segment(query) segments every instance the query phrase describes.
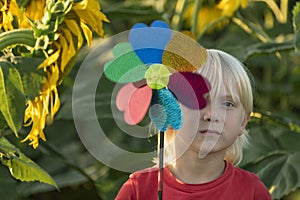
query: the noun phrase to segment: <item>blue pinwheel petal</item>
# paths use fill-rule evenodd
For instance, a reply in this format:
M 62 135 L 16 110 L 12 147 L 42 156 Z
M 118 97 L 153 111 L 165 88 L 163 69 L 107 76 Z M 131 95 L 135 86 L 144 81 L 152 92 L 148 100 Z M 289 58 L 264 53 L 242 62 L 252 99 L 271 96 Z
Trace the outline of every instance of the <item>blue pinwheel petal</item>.
M 151 106 L 149 110 L 149 112 L 150 118 L 158 130 L 162 131 L 166 131 L 168 127 L 172 127 L 172 128 L 177 130 L 181 127 L 182 123 L 182 113 L 178 103 L 176 99 L 173 95 L 168 89 L 164 88 L 160 90 L 153 90 L 153 92 L 151 102 Z
M 156 63 L 162 63 L 162 56 L 165 48 L 168 43 L 171 39 L 172 33 L 169 27 L 165 22 L 159 20 L 155 20 L 149 27 L 145 24 L 141 23 L 135 24 L 130 31 L 129 36 L 129 40 L 135 52 L 144 64 L 150 65 Z

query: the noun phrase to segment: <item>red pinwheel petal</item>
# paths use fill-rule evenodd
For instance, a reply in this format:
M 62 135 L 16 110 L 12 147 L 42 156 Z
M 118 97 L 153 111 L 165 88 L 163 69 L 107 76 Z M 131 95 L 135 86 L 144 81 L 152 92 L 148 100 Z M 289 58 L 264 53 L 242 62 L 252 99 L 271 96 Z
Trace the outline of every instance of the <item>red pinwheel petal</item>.
M 152 89 L 150 88 L 146 85 L 142 87 L 137 88 L 131 83 L 129 83 L 122 87 L 118 93 L 116 97 L 116 105 L 119 110 L 124 112 L 124 119 L 126 123 L 131 125 L 135 125 L 141 122 L 148 110 L 152 96 Z
M 209 82 L 205 79 L 199 74 L 192 73 L 188 72 L 177 72 L 172 74 L 169 81 L 168 88 L 171 90 L 178 100 L 180 102 L 184 105 L 192 109 L 201 109 L 205 107 L 206 103 L 205 99 L 203 95 L 209 92 L 210 88 Z

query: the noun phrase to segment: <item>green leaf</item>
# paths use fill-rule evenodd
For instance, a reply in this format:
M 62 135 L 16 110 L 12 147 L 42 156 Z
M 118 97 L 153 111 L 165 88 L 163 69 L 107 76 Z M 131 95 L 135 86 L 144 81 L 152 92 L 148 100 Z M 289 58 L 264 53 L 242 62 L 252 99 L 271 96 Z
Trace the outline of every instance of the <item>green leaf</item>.
M 2 136 L 3 132 L 7 126 L 6 119 L 5 121 L 4 117 L 0 111 L 0 139 Z
M 4 165 L 8 167 L 10 172 L 13 177 L 21 181 L 27 181 L 25 182 L 33 181 L 37 181 L 49 184 L 54 186 L 57 187 L 56 183 L 55 182 L 47 172 L 45 171 L 29 158 L 27 157 L 17 148 L 6 139 L 4 137 L 0 138 L 0 157 L 1 161 Z
M 162 17 L 163 13 L 160 13 L 155 10 L 152 6 L 147 6 L 140 4 L 138 5 L 124 5 L 112 7 L 111 8 L 106 10 L 105 14 L 107 15 L 110 20 L 117 19 L 121 19 L 125 17 L 128 19 L 141 20 L 141 19 L 145 21 L 148 20 L 153 20 L 162 19 Z
M 293 42 L 286 42 L 278 43 L 274 42 L 271 42 L 267 43 L 261 43 L 255 44 L 247 48 L 246 49 L 243 55 L 243 58 L 240 59 L 245 60 L 250 57 L 258 54 L 262 54 L 273 53 L 279 51 L 283 51 L 290 50 L 294 48 L 294 46 Z
M 13 131 L 17 136 L 17 133 L 21 127 L 23 122 L 23 117 L 25 109 L 25 100 L 24 91 L 20 74 L 16 68 L 9 63 L 2 61 L 0 64 L 0 109 L 8 125 Z
M 5 199 L 14 200 L 18 199 L 17 186 L 17 181 L 12 178 L 9 172 L 5 166 L 1 165 L 0 166 L 0 189 L 1 187 L 0 192 L 1 199 Z
M 45 72 L 41 69 L 37 69 L 37 68 L 43 61 L 43 59 L 33 58 L 24 58 L 20 59 L 17 59 L 17 61 L 16 66 L 20 74 L 22 80 L 22 84 L 24 88 L 24 92 L 26 97 L 32 100 L 37 96 L 38 96 L 42 88 L 45 81 L 46 81 L 46 77 Z
M 293 9 L 293 23 L 295 36 L 295 40 L 294 44 L 295 44 L 296 51 L 299 51 L 300 47 L 300 2 L 296 3 L 296 4 Z
M 272 194 L 273 199 L 280 199 L 300 186 L 300 170 L 299 166 L 300 158 L 300 148 L 299 143 L 300 139 L 300 135 L 281 129 L 281 131 L 272 130 L 271 133 L 268 128 L 256 128 L 250 130 L 251 141 L 250 139 L 251 144 L 244 157 L 242 167 L 254 172 L 258 175 L 270 190 Z
M 259 39 L 263 41 L 272 41 L 272 39 L 270 37 L 262 27 L 259 23 L 255 22 L 253 22 L 245 18 L 238 12 L 236 14 L 238 19 L 241 20 L 241 24 L 237 23 L 237 25 L 244 29 L 243 26 L 247 26 L 250 31 L 251 34 L 255 36 Z

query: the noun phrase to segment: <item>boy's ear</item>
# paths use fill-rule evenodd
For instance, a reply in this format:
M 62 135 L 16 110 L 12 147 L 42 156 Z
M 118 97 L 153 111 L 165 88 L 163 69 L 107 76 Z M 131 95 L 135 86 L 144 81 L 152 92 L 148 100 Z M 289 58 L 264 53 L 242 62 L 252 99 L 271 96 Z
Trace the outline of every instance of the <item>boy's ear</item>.
M 250 114 L 246 114 L 242 122 L 240 130 L 241 131 L 240 135 L 242 135 L 247 124 L 250 119 Z

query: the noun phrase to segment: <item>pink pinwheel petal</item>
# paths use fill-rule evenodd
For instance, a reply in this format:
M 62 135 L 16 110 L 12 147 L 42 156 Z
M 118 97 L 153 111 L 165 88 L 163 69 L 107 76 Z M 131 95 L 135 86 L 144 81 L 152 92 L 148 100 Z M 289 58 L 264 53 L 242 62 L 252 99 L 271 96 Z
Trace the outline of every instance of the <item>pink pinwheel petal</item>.
M 118 93 L 116 99 L 116 105 L 119 110 L 124 112 L 124 119 L 127 124 L 131 125 L 135 125 L 142 121 L 142 120 L 147 112 L 149 107 L 152 95 L 152 89 L 150 88 L 146 85 L 142 87 L 138 88 L 136 87 L 131 83 L 129 83 L 122 87 Z

